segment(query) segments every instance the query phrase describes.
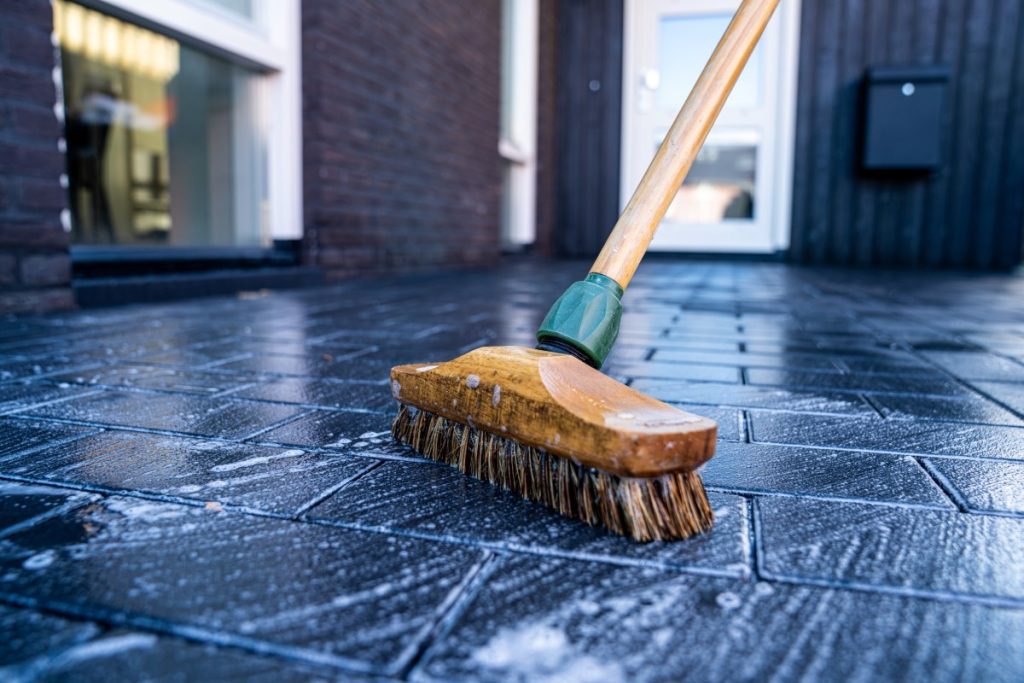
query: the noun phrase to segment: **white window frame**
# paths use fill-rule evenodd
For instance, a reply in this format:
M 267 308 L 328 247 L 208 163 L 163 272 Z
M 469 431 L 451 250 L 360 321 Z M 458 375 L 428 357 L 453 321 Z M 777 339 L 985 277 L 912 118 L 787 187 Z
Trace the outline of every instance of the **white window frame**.
M 537 112 L 538 92 L 539 0 L 504 0 L 503 15 L 507 21 L 502 28 L 503 51 L 502 96 L 503 117 L 507 119 L 507 130 L 499 136 L 498 151 L 507 169 L 507 180 L 504 188 L 502 230 L 503 248 L 515 250 L 534 243 L 536 235 Z
M 301 62 L 301 0 L 254 0 L 254 17 L 249 19 L 202 0 L 74 0 L 81 4 L 143 26 L 262 73 L 263 92 L 257 103 L 263 110 L 254 113 L 266 124 L 268 222 L 272 239 L 301 239 L 303 232 L 302 169 Z

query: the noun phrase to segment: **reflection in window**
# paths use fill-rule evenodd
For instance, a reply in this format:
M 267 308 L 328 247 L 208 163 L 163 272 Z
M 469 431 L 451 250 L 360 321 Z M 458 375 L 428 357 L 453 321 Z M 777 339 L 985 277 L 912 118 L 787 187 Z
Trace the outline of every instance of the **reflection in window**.
M 756 146 L 751 144 L 715 144 L 707 143 L 700 151 L 690 171 L 667 211 L 666 219 L 676 222 L 689 223 L 715 223 L 725 220 L 754 218 L 756 167 Z
M 256 114 L 260 75 L 180 44 L 175 40 L 64 0 L 55 0 L 54 25 L 61 45 L 70 210 L 75 244 L 134 245 L 230 246 L 269 244 L 269 232 L 263 219 L 266 194 L 264 136 Z
M 664 17 L 659 23 L 657 43 L 660 78 L 656 98 L 658 109 L 675 111 L 682 105 L 703 69 L 708 56 L 712 54 L 732 18 L 729 14 L 716 15 L 693 15 Z M 727 107 L 755 107 L 760 102 L 760 81 L 762 54 L 763 50 L 759 45 L 753 52 L 727 100 Z

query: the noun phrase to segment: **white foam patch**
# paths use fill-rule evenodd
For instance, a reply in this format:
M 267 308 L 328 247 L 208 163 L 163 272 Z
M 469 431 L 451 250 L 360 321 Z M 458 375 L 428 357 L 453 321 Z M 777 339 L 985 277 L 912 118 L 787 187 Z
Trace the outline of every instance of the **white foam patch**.
M 501 670 L 504 678 L 541 683 L 614 683 L 627 680 L 620 664 L 613 662 L 603 662 L 592 656 L 576 652 L 563 630 L 548 625 L 535 623 L 501 630 L 486 643 L 472 654 L 472 659 L 484 667 Z

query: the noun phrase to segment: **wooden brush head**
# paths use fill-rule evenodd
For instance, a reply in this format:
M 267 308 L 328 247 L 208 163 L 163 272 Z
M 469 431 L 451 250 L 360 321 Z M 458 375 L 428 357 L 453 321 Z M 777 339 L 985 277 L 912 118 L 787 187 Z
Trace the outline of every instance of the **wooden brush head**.
M 391 369 L 392 394 L 401 403 L 555 454 L 618 476 L 648 478 L 674 472 L 694 470 L 714 454 L 717 426 L 713 420 L 682 411 L 627 387 L 571 356 L 521 347 L 482 347 L 446 363 L 401 365 Z

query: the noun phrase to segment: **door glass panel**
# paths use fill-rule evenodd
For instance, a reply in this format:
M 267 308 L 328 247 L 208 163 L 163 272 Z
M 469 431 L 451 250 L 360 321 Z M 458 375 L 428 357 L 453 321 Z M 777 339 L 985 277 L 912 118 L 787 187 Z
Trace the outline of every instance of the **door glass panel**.
M 752 220 L 755 216 L 757 144 L 741 142 L 709 142 L 704 145 L 672 202 L 665 216 L 666 220 L 679 223 L 718 223 L 725 220 Z
M 675 111 L 682 105 L 732 18 L 729 14 L 715 15 L 662 16 L 658 24 L 658 57 L 659 83 L 655 100 L 659 109 Z M 751 107 L 759 104 L 761 96 L 760 87 L 763 49 L 760 44 L 752 53 L 727 102 L 725 107 Z
M 251 246 L 270 244 L 270 235 L 266 219 L 266 169 L 265 136 L 259 116 L 258 95 L 261 75 L 157 33 L 63 0 L 54 2 L 55 28 L 61 45 L 69 190 L 73 241 L 78 244 L 106 245 Z
M 251 19 L 254 17 L 253 0 L 193 0 L 203 3 L 214 5 L 231 13 L 236 14 Z

